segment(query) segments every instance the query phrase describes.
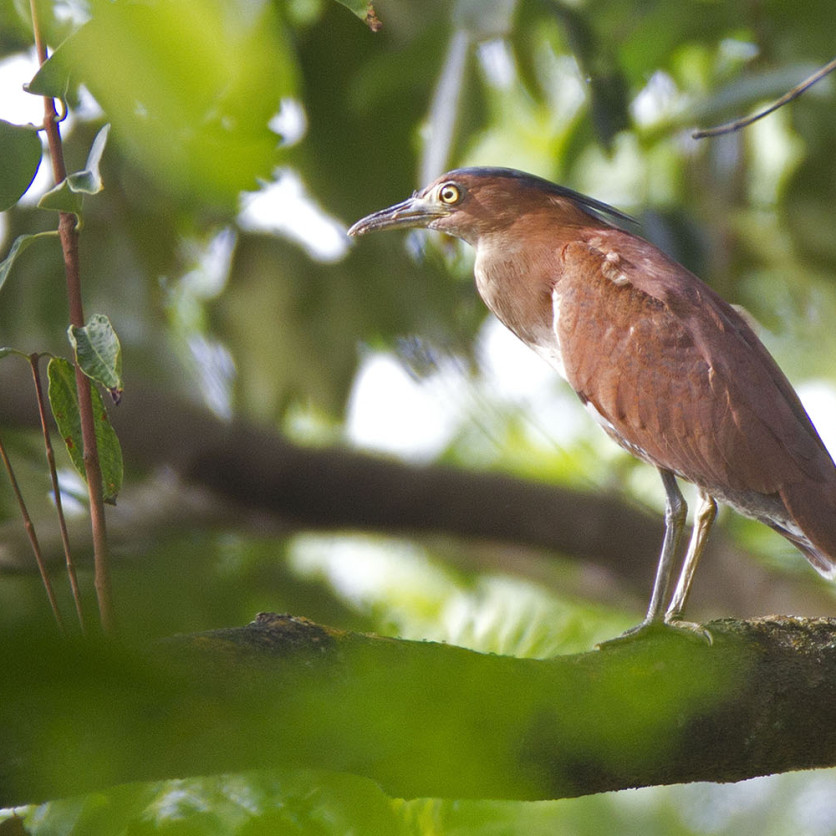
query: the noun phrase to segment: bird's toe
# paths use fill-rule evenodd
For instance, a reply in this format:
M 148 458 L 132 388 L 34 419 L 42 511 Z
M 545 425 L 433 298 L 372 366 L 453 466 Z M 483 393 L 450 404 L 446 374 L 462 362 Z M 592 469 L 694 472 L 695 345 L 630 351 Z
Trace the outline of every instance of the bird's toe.
M 663 620 L 646 620 L 635 627 L 629 629 L 620 635 L 596 644 L 594 648 L 598 650 L 615 649 L 633 642 L 666 636 L 680 636 L 704 643 L 710 646 L 714 642 L 711 634 L 702 624 L 667 617 Z

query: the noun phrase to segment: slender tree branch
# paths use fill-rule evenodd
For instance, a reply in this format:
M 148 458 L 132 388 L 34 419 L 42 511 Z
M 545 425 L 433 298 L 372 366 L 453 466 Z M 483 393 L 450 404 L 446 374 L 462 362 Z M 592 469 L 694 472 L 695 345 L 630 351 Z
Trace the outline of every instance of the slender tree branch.
M 82 632 L 86 630 L 78 581 L 69 541 L 69 536 L 61 498 L 61 492 L 58 480 L 54 452 L 51 442 L 46 410 L 46 406 L 41 383 L 38 365 L 40 356 L 36 354 L 30 354 L 29 359 L 33 377 L 46 456 L 52 484 L 62 546 L 68 575 L 76 609 L 77 616 Z
M 83 446 L 83 458 L 89 497 L 91 526 L 93 534 L 96 591 L 102 628 L 107 632 L 113 630 L 115 622 L 110 574 L 110 565 L 102 487 L 102 479 L 97 446 L 90 382 L 76 363 L 75 372 Z M 78 244 L 77 220 L 73 213 L 60 212 L 58 228 L 64 259 L 69 307 L 69 318 L 72 325 L 83 327 L 84 323 Z M 57 112 L 52 98 L 44 97 L 45 117 L 44 129 L 47 137 L 55 182 L 60 184 L 67 176 Z M 36 1 L 30 2 L 35 42 L 40 64 L 48 60 L 47 48 L 40 28 Z
M 761 111 L 749 117 L 741 118 L 725 124 L 711 128 L 698 130 L 692 133 L 693 139 L 698 139 L 717 136 L 737 131 L 750 125 L 778 109 L 801 95 L 812 86 L 831 72 L 836 68 L 836 59 L 834 59 Z
M 64 633 L 64 627 L 50 578 L 42 554 L 37 535 L 11 464 L 4 445 L 0 439 L 0 456 L 7 472 L 13 492 L 16 498 L 24 525 L 41 577 L 55 619 L 60 631 Z

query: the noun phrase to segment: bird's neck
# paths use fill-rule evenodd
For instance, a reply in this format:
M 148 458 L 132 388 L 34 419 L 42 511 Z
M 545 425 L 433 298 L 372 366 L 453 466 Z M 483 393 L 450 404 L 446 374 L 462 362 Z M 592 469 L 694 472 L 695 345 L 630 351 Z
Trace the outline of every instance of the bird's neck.
M 551 227 L 546 234 L 524 234 L 523 230 L 513 228 L 482 235 L 476 243 L 476 259 L 474 271 L 477 289 L 487 306 L 502 322 L 524 342 L 539 352 L 554 342 L 552 293 L 559 282 L 562 268 L 561 254 L 564 241 L 560 228 Z M 566 230 L 567 241 L 572 233 Z

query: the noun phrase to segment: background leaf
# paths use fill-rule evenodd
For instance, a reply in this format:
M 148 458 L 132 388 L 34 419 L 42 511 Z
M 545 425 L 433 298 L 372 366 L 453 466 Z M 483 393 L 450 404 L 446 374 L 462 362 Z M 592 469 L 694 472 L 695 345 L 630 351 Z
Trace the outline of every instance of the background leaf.
M 17 258 L 33 243 L 38 239 L 47 238 L 57 238 L 58 234 L 57 231 L 46 231 L 41 233 L 31 234 L 26 234 L 18 236 L 13 243 L 5 259 L 0 264 L 0 288 L 1 290 L 6 281 Z
M 0 187 L 0 211 L 4 211 L 11 207 L 26 191 L 34 179 L 40 164 L 42 153 L 41 143 L 37 130 L 32 126 L 19 126 L 0 120 Z
M 256 2 L 245 15 L 225 0 L 177 0 L 144 4 L 116 4 L 100 1 L 92 3 L 93 17 L 66 45 L 63 59 L 75 84 L 82 81 L 106 110 L 119 142 L 145 171 L 167 189 L 186 195 L 200 193 L 228 204 L 234 202 L 240 189 L 256 189 L 259 177 L 268 177 L 278 158 L 279 137 L 268 126 L 282 99 L 294 91 L 294 71 L 272 4 Z M 101 66 L 109 66 L 109 72 L 101 73 Z

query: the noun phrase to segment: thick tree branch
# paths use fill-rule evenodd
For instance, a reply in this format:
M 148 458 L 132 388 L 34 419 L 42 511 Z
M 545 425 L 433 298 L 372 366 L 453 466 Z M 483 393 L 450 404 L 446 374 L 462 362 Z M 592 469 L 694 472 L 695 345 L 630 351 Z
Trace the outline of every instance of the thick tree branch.
M 541 661 L 484 655 L 451 646 L 344 633 L 289 616 L 262 615 L 251 626 L 175 638 L 147 653 L 111 644 L 65 643 L 30 635 L 0 642 L 0 805 L 10 805 L 91 790 L 121 782 L 282 766 L 348 771 L 374 779 L 391 795 L 520 799 L 560 798 L 628 787 L 706 780 L 731 781 L 775 772 L 836 764 L 836 621 L 771 620 L 709 623 L 713 645 L 669 630 L 605 650 Z

